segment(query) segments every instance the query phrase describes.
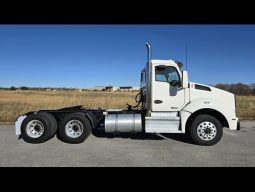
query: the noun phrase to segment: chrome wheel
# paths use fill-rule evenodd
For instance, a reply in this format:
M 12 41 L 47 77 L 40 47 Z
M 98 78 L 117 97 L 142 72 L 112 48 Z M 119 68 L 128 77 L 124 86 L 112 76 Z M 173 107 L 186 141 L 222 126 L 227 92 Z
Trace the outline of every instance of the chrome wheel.
M 78 138 L 83 132 L 84 128 L 82 123 L 78 120 L 71 120 L 69 121 L 68 121 L 65 127 L 65 129 L 66 135 L 72 138 Z
M 34 138 L 39 138 L 44 132 L 44 126 L 42 122 L 38 120 L 33 120 L 29 122 L 28 123 L 26 127 L 26 132 L 29 137 Z
M 197 128 L 197 133 L 200 139 L 201 138 L 203 140 L 208 141 L 214 139 L 217 133 L 217 131 L 216 127 L 212 122 L 206 121 L 201 123 L 200 123 Z

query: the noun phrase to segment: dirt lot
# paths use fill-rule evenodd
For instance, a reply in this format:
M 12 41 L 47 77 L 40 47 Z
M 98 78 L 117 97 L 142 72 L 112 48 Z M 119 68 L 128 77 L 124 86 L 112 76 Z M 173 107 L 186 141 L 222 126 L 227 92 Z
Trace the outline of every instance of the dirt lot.
M 255 121 L 241 121 L 241 131 L 236 131 L 224 130 L 224 134 L 222 140 L 214 146 L 209 147 L 203 146 L 199 146 L 192 144 L 188 138 L 183 135 L 168 134 L 161 135 L 137 135 L 123 134 L 112 138 L 100 133 L 95 134 L 90 136 L 84 143 L 76 145 L 67 144 L 59 141 L 56 137 L 42 144 L 31 144 L 25 143 L 22 139 L 18 140 L 17 136 L 15 136 L 15 132 L 14 125 L 0 124 L 0 166 L 5 167 L 15 167 L 19 166 L 23 167 L 54 166 L 60 167 L 67 166 L 80 166 L 85 167 L 90 166 L 103 167 L 101 166 L 125 167 L 136 166 L 177 167 L 187 166 L 204 167 L 211 166 L 215 167 L 228 166 L 246 166 L 251 167 L 255 166 Z

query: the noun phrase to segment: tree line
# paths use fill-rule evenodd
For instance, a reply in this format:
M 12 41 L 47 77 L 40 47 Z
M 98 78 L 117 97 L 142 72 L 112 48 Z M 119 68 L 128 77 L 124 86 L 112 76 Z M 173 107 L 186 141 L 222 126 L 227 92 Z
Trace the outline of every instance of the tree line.
M 214 86 L 217 88 L 222 89 L 230 92 L 236 95 L 245 96 L 255 95 L 255 83 L 254 83 L 250 85 L 240 83 L 234 84 L 227 84 L 219 83 Z
M 230 84 L 219 83 L 213 86 L 215 87 L 224 90 L 228 91 L 236 95 L 245 96 L 255 95 L 255 83 L 251 84 L 252 85 L 242 84 L 244 83 Z M 36 90 L 40 91 L 53 90 L 75 90 L 75 88 L 61 88 L 43 87 L 44 88 L 38 87 L 30 87 L 24 86 L 18 87 L 12 86 L 10 87 L 0 87 L 0 90 Z
M 12 91 L 19 90 L 27 90 L 40 91 L 55 90 L 75 90 L 78 88 L 60 88 L 44 87 L 32 87 L 24 86 L 18 87 L 13 86 L 9 87 L 0 87 L 0 90 L 8 90 Z

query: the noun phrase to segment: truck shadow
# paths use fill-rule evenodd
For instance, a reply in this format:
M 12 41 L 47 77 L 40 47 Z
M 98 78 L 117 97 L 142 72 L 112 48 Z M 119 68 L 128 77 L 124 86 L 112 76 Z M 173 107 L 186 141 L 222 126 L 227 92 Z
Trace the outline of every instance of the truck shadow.
M 170 139 L 186 143 L 195 145 L 195 144 L 191 139 L 190 137 L 185 134 L 175 134 L 173 133 L 169 134 L 171 133 L 167 134 L 166 133 L 164 134 L 160 134 L 162 135 L 168 139 Z
M 107 138 L 111 139 L 118 138 L 128 139 L 141 140 L 167 140 L 169 139 L 186 143 L 190 144 L 194 144 L 190 138 L 187 135 L 183 134 L 162 134 L 138 133 L 105 133 L 104 130 L 98 129 L 96 131 L 95 129 L 92 133 L 95 137 L 102 138 Z

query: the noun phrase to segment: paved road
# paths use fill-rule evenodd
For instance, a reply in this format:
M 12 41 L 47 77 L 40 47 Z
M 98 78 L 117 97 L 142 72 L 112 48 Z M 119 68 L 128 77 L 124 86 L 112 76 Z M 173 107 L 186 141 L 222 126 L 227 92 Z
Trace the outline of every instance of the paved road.
M 198 146 L 191 143 L 189 139 L 182 135 L 169 134 L 161 136 L 153 135 L 143 136 L 145 135 L 134 135 L 126 134 L 112 138 L 99 133 L 90 136 L 84 143 L 76 145 L 72 144 L 67 144 L 59 141 L 56 137 L 42 144 L 31 144 L 25 143 L 22 139 L 18 140 L 14 130 L 14 125 L 8 125 L 0 124 L 0 166 L 5 167 L 20 167 L 56 166 L 60 167 L 67 166 L 112 166 L 116 167 L 133 166 L 165 166 L 169 167 L 195 166 L 246 166 L 255 166 L 255 121 L 243 121 L 241 124 L 241 131 L 236 131 L 224 130 L 224 134 L 222 140 L 214 146 L 207 147 L 205 146 Z

